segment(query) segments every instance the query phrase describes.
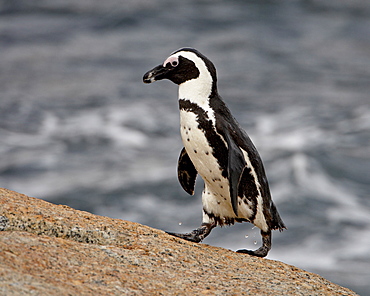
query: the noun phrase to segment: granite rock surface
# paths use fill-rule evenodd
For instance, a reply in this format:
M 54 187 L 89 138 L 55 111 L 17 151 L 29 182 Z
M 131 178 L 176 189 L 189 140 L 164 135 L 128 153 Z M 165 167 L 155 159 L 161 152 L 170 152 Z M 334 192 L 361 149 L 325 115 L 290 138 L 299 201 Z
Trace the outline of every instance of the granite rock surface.
M 330 282 L 320 276 L 281 262 L 255 257 L 208 245 L 192 243 L 167 235 L 165 232 L 132 222 L 94 215 L 90 213 L 79 211 L 66 206 L 53 204 L 8 190 L 0 188 L 0 295 L 233 295 L 358 295 L 352 291 Z

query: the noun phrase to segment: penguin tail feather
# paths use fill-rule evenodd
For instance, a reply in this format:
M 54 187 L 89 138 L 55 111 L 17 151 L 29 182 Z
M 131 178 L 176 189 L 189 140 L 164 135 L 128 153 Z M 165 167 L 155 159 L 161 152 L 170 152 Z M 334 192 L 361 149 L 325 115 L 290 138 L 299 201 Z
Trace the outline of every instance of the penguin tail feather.
M 271 207 L 270 209 L 272 218 L 271 229 L 275 230 L 279 230 L 280 232 L 287 228 L 281 218 L 274 203 L 272 201 L 271 203 Z

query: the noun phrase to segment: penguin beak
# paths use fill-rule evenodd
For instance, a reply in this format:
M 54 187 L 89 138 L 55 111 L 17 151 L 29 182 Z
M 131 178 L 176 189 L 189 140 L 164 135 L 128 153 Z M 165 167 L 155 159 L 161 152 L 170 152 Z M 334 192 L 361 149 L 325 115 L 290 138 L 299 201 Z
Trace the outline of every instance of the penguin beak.
M 148 84 L 156 81 L 161 80 L 166 78 L 166 74 L 172 69 L 169 67 L 163 67 L 163 65 L 158 65 L 156 67 L 144 74 L 143 78 L 143 82 Z

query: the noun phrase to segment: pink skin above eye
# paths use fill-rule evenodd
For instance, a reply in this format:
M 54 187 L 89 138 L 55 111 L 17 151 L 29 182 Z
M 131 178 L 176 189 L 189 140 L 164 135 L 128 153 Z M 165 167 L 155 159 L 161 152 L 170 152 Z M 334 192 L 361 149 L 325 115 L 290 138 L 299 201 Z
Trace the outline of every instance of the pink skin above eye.
M 169 63 L 172 65 L 170 66 L 176 67 L 178 64 L 178 57 L 171 56 L 165 60 L 163 64 L 163 67 L 167 67 L 165 66 Z

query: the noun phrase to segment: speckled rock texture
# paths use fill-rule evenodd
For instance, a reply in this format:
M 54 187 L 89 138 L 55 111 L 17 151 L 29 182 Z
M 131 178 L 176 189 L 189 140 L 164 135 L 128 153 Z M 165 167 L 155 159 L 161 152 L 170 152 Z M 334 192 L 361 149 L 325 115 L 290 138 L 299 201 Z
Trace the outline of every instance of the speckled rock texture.
M 238 254 L 232 251 L 207 245 L 188 242 L 168 235 L 162 231 L 131 222 L 99 216 L 60 205 L 56 205 L 4 189 L 0 189 L 0 295 L 233 295 L 358 295 L 349 289 L 336 285 L 317 275 L 277 261 L 252 257 L 245 254 Z

